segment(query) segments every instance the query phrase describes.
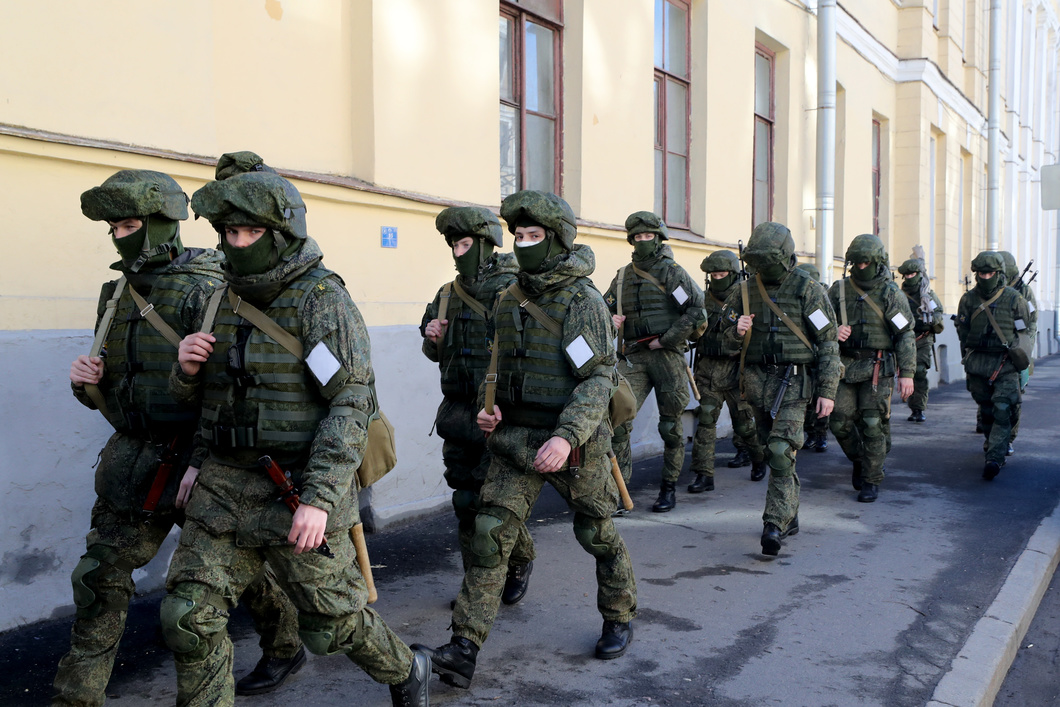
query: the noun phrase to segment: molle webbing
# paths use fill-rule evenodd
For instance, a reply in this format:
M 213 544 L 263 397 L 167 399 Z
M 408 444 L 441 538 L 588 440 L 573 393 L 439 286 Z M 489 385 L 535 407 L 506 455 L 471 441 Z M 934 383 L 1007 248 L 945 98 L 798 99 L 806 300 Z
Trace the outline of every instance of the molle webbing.
M 858 296 L 853 300 L 847 300 L 847 319 L 851 328 L 851 333 L 847 340 L 839 343 L 841 352 L 846 356 L 848 350 L 859 349 L 868 349 L 889 351 L 895 349 L 891 332 L 891 324 L 882 309 L 869 294 L 860 288 L 849 277 L 840 283 L 841 289 L 848 283 Z M 868 305 L 871 313 L 866 312 L 864 305 Z
M 624 341 L 632 341 L 649 336 L 662 335 L 681 317 L 681 311 L 658 277 L 631 264 L 620 269 L 619 297 L 621 301 L 621 312 L 626 318 L 622 327 L 621 336 Z M 669 259 L 661 259 L 653 269 L 657 275 L 663 275 L 670 266 Z M 629 276 L 631 272 L 635 277 Z
M 487 324 L 489 313 L 486 307 L 471 296 L 455 279 L 443 286 L 440 296 L 438 320 L 448 319 L 450 323 L 446 327 L 439 345 L 439 365 L 441 373 L 441 386 L 443 395 L 453 399 L 470 400 L 477 396 L 479 382 L 486 373 L 490 356 L 487 346 Z M 456 294 L 457 300 L 452 300 L 451 291 Z
M 746 282 L 741 282 L 741 293 L 745 299 L 744 312 L 755 314 L 742 355 L 741 370 L 745 367 L 743 361 L 758 364 L 789 364 L 812 363 L 816 358 L 813 348 L 806 346 L 805 335 L 801 338 L 776 314 L 776 310 L 795 312 L 802 318 L 803 304 L 802 295 L 810 280 L 802 271 L 794 270 L 781 282 L 774 297 L 770 298 L 762 285 L 751 291 Z

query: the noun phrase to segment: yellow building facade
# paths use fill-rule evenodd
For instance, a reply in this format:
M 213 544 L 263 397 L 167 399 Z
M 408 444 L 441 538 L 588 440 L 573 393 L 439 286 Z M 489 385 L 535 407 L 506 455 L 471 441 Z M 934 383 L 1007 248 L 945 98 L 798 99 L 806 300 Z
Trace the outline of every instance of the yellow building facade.
M 39 618 L 69 604 L 68 573 L 79 554 L 92 500 L 92 460 L 107 436 L 107 425 L 72 401 L 66 380 L 70 360 L 88 349 L 100 285 L 116 257 L 104 227 L 81 216 L 78 195 L 121 168 L 153 169 L 173 175 L 189 195 L 213 177 L 215 160 L 224 152 L 252 149 L 294 182 L 307 201 L 309 233 L 322 245 L 326 265 L 341 274 L 370 327 L 382 405 L 398 429 L 399 467 L 365 496 L 377 525 L 448 506 L 437 437 L 428 436 L 439 397 L 437 369 L 420 354 L 418 326 L 425 305 L 455 271 L 433 219 L 444 206 L 469 203 L 497 209 L 503 195 L 530 186 L 563 194 L 581 220 L 579 237 L 597 253 L 596 283 L 602 291 L 631 254 L 621 225 L 631 211 L 654 209 L 669 221 L 676 260 L 700 279 L 699 261 L 718 247 L 736 249 L 758 221 L 775 219 L 790 226 L 803 261 L 816 256 L 817 2 L 796 0 L 194 0 L 99 0 L 92 2 L 0 0 L 0 199 L 5 257 L 0 260 L 0 349 L 8 365 L 0 395 L 7 424 L 0 433 L 11 460 L 0 478 L 14 502 L 2 532 L 16 569 L 0 591 L 34 585 L 0 629 Z M 834 247 L 830 279 L 841 276 L 844 247 L 859 233 L 878 232 L 896 265 L 921 243 L 944 307 L 955 310 L 972 257 L 986 245 L 988 0 L 849 0 L 837 9 Z M 1057 294 L 1056 214 L 1040 208 L 1040 167 L 1058 162 L 1060 5 L 1056 0 L 1003 0 L 1001 246 L 1041 271 L 1033 286 L 1040 302 L 1039 354 L 1053 353 Z M 218 238 L 206 222 L 191 220 L 181 226 L 185 245 L 210 247 Z M 142 570 L 137 582 L 150 589 L 164 578 L 164 560 Z M 962 377 L 953 340 L 942 378 Z M 640 434 L 641 453 L 653 451 L 653 434 Z M 654 431 L 650 409 L 637 429 Z

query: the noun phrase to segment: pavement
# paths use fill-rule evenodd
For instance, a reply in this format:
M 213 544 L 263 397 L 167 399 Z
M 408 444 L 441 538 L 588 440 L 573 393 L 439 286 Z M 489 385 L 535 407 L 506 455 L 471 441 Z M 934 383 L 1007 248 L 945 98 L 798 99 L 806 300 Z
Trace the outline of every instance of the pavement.
M 750 482 L 748 469 L 718 468 L 716 491 L 691 496 L 684 489 L 693 475 L 682 476 L 676 510 L 661 515 L 650 512 L 659 482 L 657 458 L 637 464 L 631 490 L 637 509 L 616 522 L 630 550 L 638 580 L 639 611 L 634 642 L 624 657 L 603 663 L 592 656 L 602 621 L 595 608 L 594 564 L 573 538 L 570 512 L 548 486 L 528 523 L 539 553 L 527 596 L 516 606 L 504 607 L 482 652 L 470 691 L 431 681 L 434 705 L 709 705 L 743 707 L 784 704 L 808 707 L 1055 705 L 1060 676 L 1060 596 L 1049 588 L 1060 552 L 1060 468 L 1054 454 L 1060 443 L 1055 402 L 1060 394 L 1060 356 L 1039 361 L 1025 399 L 1016 453 L 993 482 L 982 480 L 982 437 L 974 434 L 975 407 L 961 382 L 932 392 L 925 424 L 909 423 L 905 406 L 895 403 L 892 425 L 893 448 L 878 502 L 860 505 L 850 484 L 850 466 L 833 438 L 827 453 L 800 452 L 801 528 L 774 559 L 759 554 L 765 482 Z M 454 523 L 447 512 L 368 536 L 380 599 L 374 606 L 405 641 L 441 645 L 449 639 L 450 603 L 461 584 Z M 158 593 L 135 599 L 108 693 L 116 705 L 161 705 L 175 702 L 172 660 L 157 638 Z M 0 705 L 47 705 L 55 664 L 68 647 L 69 617 L 36 624 L 0 634 Z M 342 656 L 311 657 L 307 666 L 276 693 L 236 700 L 241 706 L 389 705 L 388 693 Z M 249 619 L 237 608 L 229 628 L 236 645 L 236 676 L 249 672 L 260 655 Z M 731 455 L 729 440 L 719 440 L 719 463 Z

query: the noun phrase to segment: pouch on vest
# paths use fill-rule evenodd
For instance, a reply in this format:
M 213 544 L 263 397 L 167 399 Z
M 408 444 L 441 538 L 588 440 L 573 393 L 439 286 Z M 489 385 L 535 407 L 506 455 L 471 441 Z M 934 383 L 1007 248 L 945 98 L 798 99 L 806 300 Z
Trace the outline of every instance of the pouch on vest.
M 364 451 L 361 464 L 356 473 L 359 487 L 365 488 L 376 482 L 395 467 L 397 462 L 397 457 L 394 428 L 384 413 L 380 410 L 377 415 L 372 416 L 369 423 L 367 433 L 367 441 Z

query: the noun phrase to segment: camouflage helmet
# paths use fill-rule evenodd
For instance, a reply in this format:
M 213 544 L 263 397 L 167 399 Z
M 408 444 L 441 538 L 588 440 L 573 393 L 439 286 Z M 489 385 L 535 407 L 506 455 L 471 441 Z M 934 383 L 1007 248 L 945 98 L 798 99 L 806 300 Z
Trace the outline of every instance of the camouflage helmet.
M 821 282 L 821 277 L 819 269 L 812 263 L 802 263 L 796 266 L 797 268 L 806 272 L 811 276 L 811 278 L 817 282 Z
M 445 238 L 447 243 L 452 247 L 453 241 L 469 236 L 482 238 L 493 245 L 499 247 L 503 247 L 502 238 L 503 230 L 497 216 L 486 207 L 450 207 L 441 211 L 436 218 L 435 224 L 436 228 Z
M 264 172 L 248 172 L 235 175 L 223 180 L 208 183 L 193 194 L 191 205 L 197 216 L 205 217 L 219 232 L 226 226 L 263 226 L 300 239 L 307 238 L 304 229 L 297 229 L 297 216 L 306 209 L 299 193 L 290 182 L 276 174 Z
M 971 262 L 971 268 L 973 272 L 992 272 L 1005 273 L 1005 264 L 1003 256 L 999 252 L 993 251 L 981 251 Z
M 888 266 L 889 260 L 884 244 L 877 236 L 870 234 L 862 234 L 855 237 L 847 248 L 845 257 L 847 262 L 852 263 L 868 262 L 877 266 Z
M 912 258 L 903 262 L 897 269 L 898 273 L 904 276 L 913 273 L 919 273 L 922 275 L 926 274 L 924 262 L 918 258 Z
M 175 221 L 188 219 L 188 197 L 173 178 L 163 173 L 145 170 L 122 170 L 105 180 L 102 185 L 85 191 L 81 196 L 81 208 L 85 216 L 94 221 L 118 221 L 128 218 L 141 218 L 156 214 Z
M 215 179 L 223 180 L 234 175 L 254 171 L 276 173 L 274 169 L 264 163 L 263 158 L 250 150 L 222 154 L 217 163 L 215 173 Z
M 652 212 L 648 211 L 638 211 L 628 216 L 625 222 L 624 226 L 627 232 L 627 241 L 632 244 L 636 235 L 642 233 L 649 233 L 656 234 L 661 242 L 663 240 L 668 240 L 668 230 L 661 218 Z
M 572 249 L 577 232 L 575 215 L 567 202 L 553 193 L 530 190 L 523 190 L 506 197 L 501 204 L 501 216 L 507 222 L 509 232 L 514 234 L 517 227 L 527 222 L 531 222 L 555 233 L 563 247 L 568 251 Z
M 1006 279 L 1009 282 L 1015 282 L 1017 278 L 1020 274 L 1018 265 L 1014 256 L 1009 251 L 999 251 L 999 253 L 1002 257 L 1004 262 Z
M 763 222 L 754 228 L 744 252 L 745 260 L 755 268 L 760 268 L 774 264 L 782 264 L 788 269 L 793 266 L 795 258 L 795 244 L 789 229 L 782 224 L 774 222 Z
M 718 250 L 707 256 L 701 263 L 700 267 L 705 273 L 722 272 L 739 272 L 741 268 L 738 257 L 736 254 L 728 250 Z

